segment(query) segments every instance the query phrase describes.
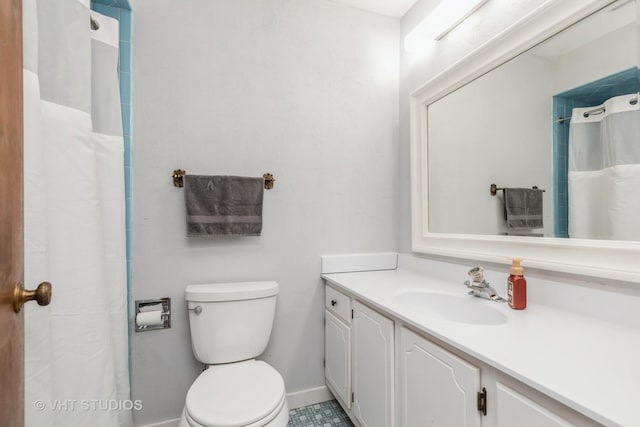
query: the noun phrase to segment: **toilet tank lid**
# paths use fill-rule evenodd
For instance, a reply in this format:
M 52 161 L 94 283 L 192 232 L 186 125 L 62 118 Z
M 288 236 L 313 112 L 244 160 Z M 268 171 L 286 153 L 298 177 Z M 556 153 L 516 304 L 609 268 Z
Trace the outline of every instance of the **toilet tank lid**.
M 277 295 L 279 286 L 277 282 L 273 281 L 254 281 L 252 282 L 233 282 L 209 284 L 198 284 L 188 285 L 185 290 L 185 298 L 187 301 L 208 302 L 232 301 L 262 298 Z

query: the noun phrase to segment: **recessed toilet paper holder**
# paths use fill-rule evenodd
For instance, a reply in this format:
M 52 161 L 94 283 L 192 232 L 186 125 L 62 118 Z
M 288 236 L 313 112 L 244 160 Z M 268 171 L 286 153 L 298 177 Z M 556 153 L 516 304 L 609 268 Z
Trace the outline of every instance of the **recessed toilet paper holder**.
M 135 315 L 134 319 L 135 323 L 135 332 L 141 332 L 171 328 L 171 305 L 170 298 L 159 298 L 161 299 L 135 300 Z

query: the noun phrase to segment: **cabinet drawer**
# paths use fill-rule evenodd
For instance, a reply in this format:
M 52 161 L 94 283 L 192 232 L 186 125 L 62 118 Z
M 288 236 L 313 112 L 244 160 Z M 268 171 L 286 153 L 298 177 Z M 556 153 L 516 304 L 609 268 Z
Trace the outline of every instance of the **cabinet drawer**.
M 325 305 L 328 310 L 339 317 L 348 324 L 351 324 L 351 301 L 350 297 L 326 285 L 325 290 Z

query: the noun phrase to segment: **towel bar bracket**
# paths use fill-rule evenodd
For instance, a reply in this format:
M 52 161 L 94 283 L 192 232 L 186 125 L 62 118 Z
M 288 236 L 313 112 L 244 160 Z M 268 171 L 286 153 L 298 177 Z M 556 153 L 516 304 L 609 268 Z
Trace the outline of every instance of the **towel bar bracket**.
M 172 176 L 174 186 L 180 188 L 184 187 L 184 178 L 186 171 L 179 169 L 175 169 Z M 273 189 L 276 180 L 271 173 L 263 173 L 264 185 L 264 189 L 269 190 Z
M 172 175 L 174 186 L 180 188 L 184 187 L 184 179 L 183 179 L 186 172 L 184 170 L 178 169 L 173 171 L 173 175 Z
M 263 173 L 264 185 L 264 189 L 268 190 L 273 189 L 275 180 L 272 174 L 270 173 L 265 173 L 264 175 Z

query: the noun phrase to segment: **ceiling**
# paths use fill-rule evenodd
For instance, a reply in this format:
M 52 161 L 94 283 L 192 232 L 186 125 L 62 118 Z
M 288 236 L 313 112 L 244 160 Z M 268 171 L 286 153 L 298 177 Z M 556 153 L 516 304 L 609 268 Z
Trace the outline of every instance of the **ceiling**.
M 386 16 L 396 18 L 400 18 L 415 4 L 417 0 L 336 0 L 340 3 L 346 4 L 353 7 Z

